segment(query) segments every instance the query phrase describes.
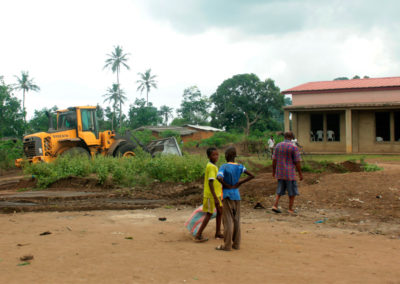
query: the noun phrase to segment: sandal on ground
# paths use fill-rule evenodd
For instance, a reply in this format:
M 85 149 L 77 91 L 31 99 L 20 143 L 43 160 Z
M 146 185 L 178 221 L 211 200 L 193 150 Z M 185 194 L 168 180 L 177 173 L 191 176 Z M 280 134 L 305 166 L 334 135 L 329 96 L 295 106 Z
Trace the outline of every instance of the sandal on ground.
M 208 241 L 208 238 L 204 238 L 203 236 L 195 236 L 194 239 L 195 242 L 199 242 L 199 243 Z
M 217 234 L 215 235 L 215 239 L 224 239 L 224 236 L 221 232 L 220 234 Z
M 288 210 L 288 213 L 291 215 L 297 215 L 298 213 L 298 211 L 296 210 Z
M 218 246 L 214 249 L 219 250 L 226 251 L 230 251 L 230 249 L 226 249 L 223 245 L 220 245 Z
M 281 213 L 283 212 L 279 209 L 275 207 L 272 207 L 272 211 L 276 213 Z

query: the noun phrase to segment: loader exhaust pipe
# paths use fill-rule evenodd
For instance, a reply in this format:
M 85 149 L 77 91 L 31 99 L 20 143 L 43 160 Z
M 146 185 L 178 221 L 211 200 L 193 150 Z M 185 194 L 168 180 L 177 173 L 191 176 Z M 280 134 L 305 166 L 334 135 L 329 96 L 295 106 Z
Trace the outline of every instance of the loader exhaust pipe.
M 53 121 L 51 113 L 48 111 L 46 111 L 46 116 L 48 117 L 49 123 L 49 127 L 48 131 L 53 131 L 54 129 Z

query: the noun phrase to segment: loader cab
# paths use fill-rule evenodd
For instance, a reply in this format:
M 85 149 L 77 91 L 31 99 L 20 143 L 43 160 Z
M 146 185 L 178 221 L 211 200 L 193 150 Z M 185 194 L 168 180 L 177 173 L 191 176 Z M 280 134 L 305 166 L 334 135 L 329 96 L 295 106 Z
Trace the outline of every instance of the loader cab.
M 77 111 L 78 127 L 78 136 L 85 141 L 88 146 L 95 145 L 100 145 L 99 132 L 98 122 L 96 112 L 96 107 L 76 107 Z
M 96 112 L 96 107 L 87 106 L 87 107 L 72 107 L 62 111 L 58 111 L 57 116 L 57 131 L 70 130 L 75 129 L 77 132 L 77 137 L 81 138 L 88 146 L 100 144 L 99 134 L 99 130 Z
M 74 109 L 69 109 L 69 110 L 61 112 L 58 113 L 57 124 L 57 131 L 59 131 L 75 129 L 77 128 L 77 119 L 76 110 Z

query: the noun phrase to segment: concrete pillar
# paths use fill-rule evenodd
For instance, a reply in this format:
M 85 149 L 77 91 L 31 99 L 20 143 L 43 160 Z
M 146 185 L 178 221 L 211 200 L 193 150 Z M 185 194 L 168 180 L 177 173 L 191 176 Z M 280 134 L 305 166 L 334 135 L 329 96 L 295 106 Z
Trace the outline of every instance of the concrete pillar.
M 394 117 L 394 113 L 392 110 L 390 113 L 390 141 L 393 142 L 395 141 L 395 128 Z
M 284 110 L 284 130 L 285 132 L 290 131 L 290 119 L 289 115 L 291 113 L 287 110 Z
M 345 114 L 345 120 L 346 138 L 346 153 L 352 153 L 352 114 L 351 109 L 346 109 Z
M 297 139 L 299 139 L 298 134 L 298 118 L 297 120 L 298 115 L 297 112 L 292 112 L 292 125 L 291 129 Z

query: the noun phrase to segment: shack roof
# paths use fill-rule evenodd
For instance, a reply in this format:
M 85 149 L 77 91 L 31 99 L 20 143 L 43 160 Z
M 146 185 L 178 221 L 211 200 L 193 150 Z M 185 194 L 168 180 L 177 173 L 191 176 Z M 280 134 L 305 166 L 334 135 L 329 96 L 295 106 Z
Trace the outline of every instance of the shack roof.
M 384 89 L 389 90 L 396 89 L 400 89 L 400 77 L 386 77 L 382 78 L 372 78 L 360 79 L 340 80 L 326 81 L 310 82 L 303 84 L 297 86 L 283 91 L 282 94 L 294 94 L 319 93 L 340 92 L 361 91 L 380 90 Z
M 182 136 L 190 135 L 197 132 L 196 130 L 193 130 L 186 127 L 172 126 L 143 126 L 136 129 L 135 130 L 135 131 L 150 130 L 157 133 L 161 133 L 165 131 L 175 131 L 179 133 Z
M 218 128 L 210 127 L 212 126 L 208 126 L 194 125 L 189 124 L 185 125 L 185 126 L 196 129 L 204 131 L 222 132 L 225 130 L 223 130 Z

